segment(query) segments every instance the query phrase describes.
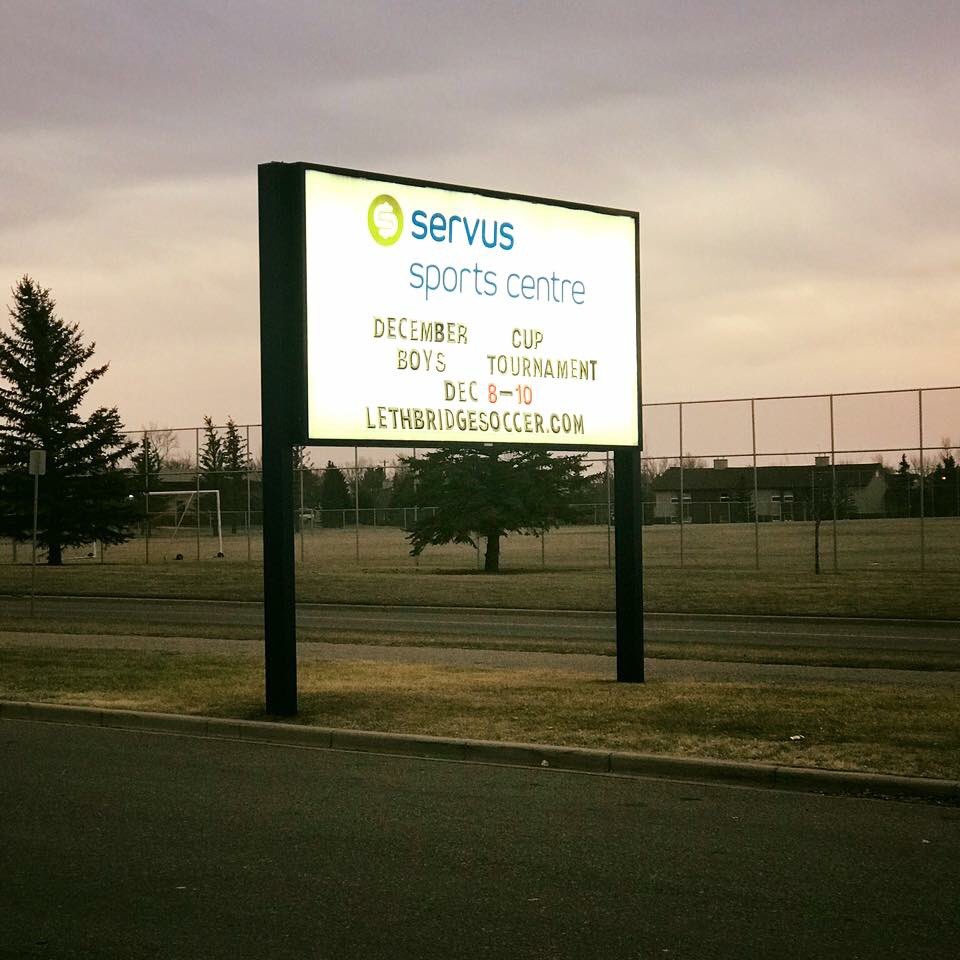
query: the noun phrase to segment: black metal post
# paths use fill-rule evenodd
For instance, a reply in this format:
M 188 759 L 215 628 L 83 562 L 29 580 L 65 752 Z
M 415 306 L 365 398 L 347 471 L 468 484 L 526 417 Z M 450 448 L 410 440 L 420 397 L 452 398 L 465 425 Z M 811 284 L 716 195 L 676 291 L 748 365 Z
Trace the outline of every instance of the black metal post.
M 642 529 L 640 469 L 640 452 L 638 448 L 621 448 L 614 451 L 614 501 L 615 523 L 616 589 L 616 657 L 618 682 L 644 682 L 644 631 L 642 597 Z
M 294 543 L 293 444 L 302 440 L 301 367 L 304 305 L 303 222 L 303 173 L 295 167 L 282 164 L 267 164 L 259 166 L 262 458 L 265 666 L 266 712 L 278 715 L 292 715 L 297 713 L 297 671 Z

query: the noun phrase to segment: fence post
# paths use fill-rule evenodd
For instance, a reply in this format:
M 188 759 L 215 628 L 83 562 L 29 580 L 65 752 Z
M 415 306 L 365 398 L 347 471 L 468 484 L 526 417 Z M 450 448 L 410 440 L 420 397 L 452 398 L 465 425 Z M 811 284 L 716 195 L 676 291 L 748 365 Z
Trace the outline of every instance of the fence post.
M 757 463 L 756 426 L 755 399 L 751 399 L 752 463 L 753 467 L 754 493 L 753 509 L 754 515 L 755 569 L 760 570 L 759 516 L 758 470 Z
M 355 446 L 354 486 L 355 502 L 355 539 L 356 561 L 359 565 L 360 559 L 360 544 L 359 540 L 360 522 L 359 493 L 359 475 L 358 452 L 358 447 Z
M 247 559 L 249 563 L 252 559 L 251 526 L 251 464 L 250 441 L 250 427 L 248 423 L 246 426 L 246 521 Z
M 148 434 L 144 431 L 143 438 L 144 466 L 145 492 L 144 491 L 145 502 L 145 510 L 144 521 L 146 530 L 145 543 L 145 564 L 149 566 L 150 560 L 150 515 L 149 506 L 150 502 L 149 497 L 149 439 Z
M 925 477 L 923 415 L 923 390 L 919 389 L 918 394 L 919 460 L 919 481 L 920 503 L 919 519 L 920 525 L 920 569 L 921 573 L 925 571 Z
M 607 534 L 607 560 L 608 568 L 612 567 L 612 537 L 611 514 L 611 487 L 610 464 L 610 451 L 606 450 L 605 471 L 606 490 L 607 500 L 606 518 Z
M 298 469 L 299 487 L 299 515 L 298 519 L 300 547 L 300 558 L 302 564 L 305 560 L 304 523 L 304 512 L 303 455 L 301 451 Z
M 833 559 L 833 565 L 834 573 L 838 573 L 838 505 L 837 501 L 838 491 L 836 470 L 835 437 L 834 395 L 830 394 L 829 399 L 830 424 L 831 462 L 831 479 L 832 491 L 831 495 L 832 507 Z
M 685 560 L 684 551 L 684 474 L 683 422 L 683 403 L 679 403 L 679 442 L 680 456 L 679 505 L 680 539 L 679 541 L 680 555 L 680 565 L 683 569 Z
M 200 462 L 199 427 L 196 427 L 195 432 L 196 469 L 195 473 L 196 491 L 196 558 L 199 563 L 201 557 L 200 534 L 200 524 L 201 520 L 200 511 Z

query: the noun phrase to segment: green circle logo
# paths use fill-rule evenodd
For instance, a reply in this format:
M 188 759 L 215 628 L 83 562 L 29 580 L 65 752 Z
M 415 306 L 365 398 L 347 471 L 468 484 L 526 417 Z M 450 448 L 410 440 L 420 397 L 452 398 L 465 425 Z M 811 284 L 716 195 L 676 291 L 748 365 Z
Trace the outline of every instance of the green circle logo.
M 371 203 L 368 210 L 368 227 L 371 235 L 378 244 L 385 246 L 393 245 L 401 236 L 403 227 L 403 213 L 396 199 L 386 194 L 380 194 Z

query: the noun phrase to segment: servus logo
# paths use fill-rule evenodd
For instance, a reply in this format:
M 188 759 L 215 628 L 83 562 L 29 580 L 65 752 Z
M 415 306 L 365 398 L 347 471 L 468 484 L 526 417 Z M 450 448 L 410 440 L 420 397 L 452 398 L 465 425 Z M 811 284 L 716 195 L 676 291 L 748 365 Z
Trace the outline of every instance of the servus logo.
M 415 240 L 431 240 L 436 243 L 457 244 L 509 251 L 514 247 L 513 224 L 509 222 L 469 216 L 462 214 L 429 213 L 421 208 L 411 214 L 411 238 Z M 382 246 L 391 246 L 401 238 L 404 226 L 404 217 L 401 207 L 395 198 L 387 194 L 381 194 L 374 198 L 369 207 L 367 217 L 368 228 L 373 239 Z
M 385 246 L 393 245 L 400 238 L 403 228 L 403 213 L 396 199 L 386 194 L 381 194 L 374 198 L 368 209 L 368 227 L 371 235 L 378 244 Z

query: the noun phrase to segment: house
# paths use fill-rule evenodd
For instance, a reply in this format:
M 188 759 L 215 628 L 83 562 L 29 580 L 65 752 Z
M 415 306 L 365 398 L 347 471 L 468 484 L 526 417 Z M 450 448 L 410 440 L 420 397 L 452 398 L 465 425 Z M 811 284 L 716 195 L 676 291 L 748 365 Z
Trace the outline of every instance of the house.
M 811 465 L 757 466 L 755 484 L 753 466 L 729 467 L 727 459 L 716 459 L 712 467 L 671 467 L 650 483 L 655 496 L 654 522 L 679 522 L 681 496 L 683 503 L 683 523 L 734 522 L 814 519 L 818 511 L 822 520 L 833 516 L 832 489 L 836 483 L 837 517 L 851 518 L 884 516 L 889 472 L 879 463 L 838 464 L 832 469 L 829 457 L 819 455 Z

